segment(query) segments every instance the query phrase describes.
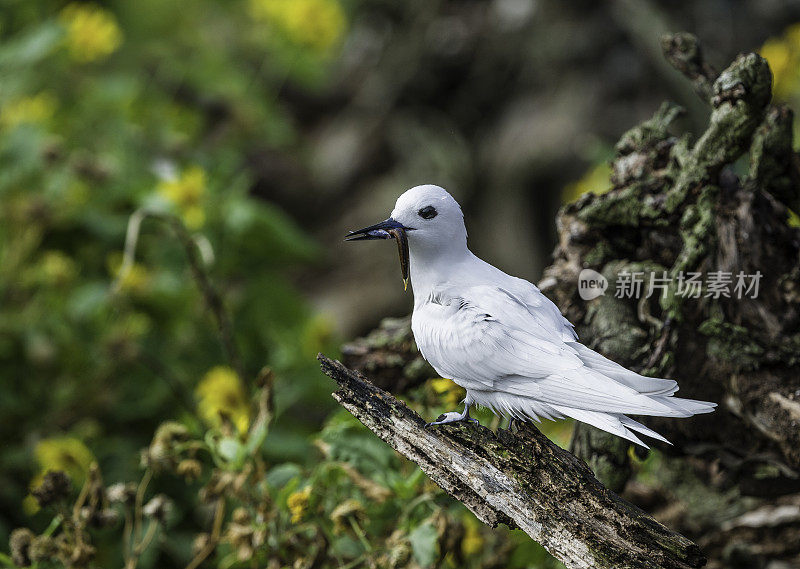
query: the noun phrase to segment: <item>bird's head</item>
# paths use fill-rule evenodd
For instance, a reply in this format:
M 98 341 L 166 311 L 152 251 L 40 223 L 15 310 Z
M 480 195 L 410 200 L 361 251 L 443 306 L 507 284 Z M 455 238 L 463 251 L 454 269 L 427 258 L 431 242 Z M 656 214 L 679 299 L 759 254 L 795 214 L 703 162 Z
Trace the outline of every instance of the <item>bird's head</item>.
M 404 282 L 407 282 L 409 274 L 409 248 L 413 254 L 433 255 L 452 250 L 466 250 L 467 235 L 461 208 L 454 198 L 443 188 L 433 185 L 421 185 L 408 190 L 399 197 L 389 218 L 379 223 L 351 232 L 346 237 L 347 241 L 394 238 L 397 240 Z

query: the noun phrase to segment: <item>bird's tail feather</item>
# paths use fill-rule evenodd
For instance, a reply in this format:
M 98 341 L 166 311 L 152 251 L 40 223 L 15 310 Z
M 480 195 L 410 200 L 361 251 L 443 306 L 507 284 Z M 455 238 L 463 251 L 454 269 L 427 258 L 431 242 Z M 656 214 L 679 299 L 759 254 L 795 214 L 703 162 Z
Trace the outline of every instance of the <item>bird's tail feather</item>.
M 623 415 L 612 414 L 558 406 L 556 409 L 565 415 L 570 417 L 578 421 L 584 422 L 597 428 L 629 440 L 646 448 L 650 448 L 631 430 L 634 430 L 657 439 L 668 442 L 662 436 L 641 424 Z
M 619 420 L 626 428 L 634 430 L 642 434 L 671 445 L 672 443 L 664 437 L 655 431 L 636 421 L 624 415 L 618 415 L 617 417 Z
M 613 414 L 561 407 L 557 409 L 564 414 L 582 422 L 589 424 L 598 428 L 629 440 L 646 448 L 650 448 L 632 431 L 634 431 L 654 439 L 670 444 L 673 444 L 660 434 L 631 418 L 621 414 Z
M 509 376 L 503 378 L 503 391 L 469 390 L 467 400 L 488 407 L 498 414 L 523 420 L 528 418 L 538 422 L 543 418 L 553 419 L 565 416 L 591 425 L 631 441 L 649 449 L 636 433 L 669 443 L 664 437 L 642 424 L 630 418 L 626 414 L 674 417 L 689 417 L 696 414 L 712 412 L 716 403 L 673 397 L 676 388 L 671 387 L 656 394 L 649 392 L 639 392 L 596 369 L 589 369 L 588 373 L 572 376 L 568 379 L 562 376 L 553 376 L 533 382 L 528 378 Z M 661 382 L 674 383 L 670 380 L 657 379 Z
M 638 437 L 636 433 L 670 444 L 667 439 L 655 431 L 633 419 L 621 413 L 613 413 L 575 408 L 565 405 L 549 404 L 522 397 L 482 397 L 483 392 L 473 392 L 473 397 L 470 401 L 489 408 L 497 414 L 522 420 L 530 419 L 536 422 L 541 422 L 541 418 L 554 419 L 569 417 L 631 441 L 648 449 L 650 447 Z M 713 409 L 714 404 L 689 400 L 680 400 L 694 404 L 705 413 Z
M 562 405 L 556 405 L 539 402 L 529 398 L 509 396 L 494 397 L 486 392 L 470 392 L 467 399 L 472 403 L 489 408 L 495 413 L 503 416 L 523 420 L 529 419 L 541 423 L 541 418 L 556 419 L 567 417 L 586 423 L 631 441 L 644 447 L 649 448 L 633 431 L 637 432 L 664 442 L 669 442 L 661 435 L 625 415 L 580 409 Z
M 716 403 L 697 400 L 680 398 L 668 396 L 654 396 L 652 398 L 674 409 L 674 413 L 667 416 L 682 417 L 689 417 L 694 415 L 712 412 L 717 407 Z
M 568 346 L 572 348 L 587 368 L 594 370 L 615 381 L 634 389 L 641 394 L 650 395 L 672 395 L 678 391 L 678 384 L 674 380 L 644 376 L 630 370 L 598 353 L 578 342 L 565 342 Z

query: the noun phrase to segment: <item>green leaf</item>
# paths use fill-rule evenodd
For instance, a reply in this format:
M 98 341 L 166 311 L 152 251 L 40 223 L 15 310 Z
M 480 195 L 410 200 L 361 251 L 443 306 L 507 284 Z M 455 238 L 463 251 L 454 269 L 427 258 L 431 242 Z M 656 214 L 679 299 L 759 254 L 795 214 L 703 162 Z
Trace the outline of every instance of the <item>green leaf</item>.
M 263 264 L 271 264 L 277 267 L 284 267 L 286 263 L 309 261 L 319 252 L 318 246 L 288 215 L 275 205 L 250 199 L 232 200 L 224 212 L 226 225 L 235 241 L 239 254 L 256 257 Z
M 422 567 L 428 567 L 432 566 L 438 556 L 438 539 L 436 530 L 429 521 L 415 528 L 409 535 L 409 540 L 412 547 L 412 552 L 415 559 Z
M 50 54 L 57 46 L 62 37 L 63 32 L 60 26 L 54 22 L 47 22 L 38 27 L 14 41 L 7 43 L 0 53 L 0 66 L 23 68 L 29 67 L 39 62 Z
M 252 457 L 259 449 L 263 443 L 268 433 L 268 423 L 265 421 L 260 421 L 251 429 L 246 442 L 246 453 Z
M 299 465 L 292 463 L 286 463 L 273 467 L 266 475 L 266 480 L 269 486 L 274 489 L 279 489 L 285 486 L 290 480 L 297 478 L 301 475 L 302 471 Z
M 218 443 L 217 448 L 219 455 L 226 461 L 230 463 L 238 463 L 243 456 L 245 451 L 244 447 L 238 439 L 234 437 L 224 437 Z
M 339 555 L 346 558 L 351 559 L 358 557 L 364 551 L 359 541 L 349 536 L 345 535 L 335 538 L 331 544 L 331 549 L 334 555 Z

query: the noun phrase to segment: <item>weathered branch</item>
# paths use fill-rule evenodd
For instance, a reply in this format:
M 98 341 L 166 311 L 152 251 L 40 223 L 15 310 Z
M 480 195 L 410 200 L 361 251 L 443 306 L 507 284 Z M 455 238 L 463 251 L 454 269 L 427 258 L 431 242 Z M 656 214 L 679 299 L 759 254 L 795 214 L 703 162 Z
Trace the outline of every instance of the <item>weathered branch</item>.
M 690 80 L 695 91 L 701 99 L 710 104 L 714 94 L 714 89 L 713 85 L 718 76 L 717 72 L 704 59 L 702 49 L 696 37 L 687 33 L 678 33 L 674 34 L 665 34 L 661 39 L 662 52 L 667 61 L 676 69 L 682 73 Z
M 364 424 L 399 452 L 419 465 L 428 476 L 452 496 L 463 503 L 481 520 L 494 527 L 501 523 L 520 528 L 570 568 L 700 568 L 705 562 L 697 546 L 687 539 L 665 527 L 600 484 L 586 464 L 553 443 L 532 426 L 522 425 L 514 432 L 500 429 L 497 434 L 482 426 L 459 424 L 426 429 L 424 420 L 402 402 L 369 382 L 360 374 L 320 354 L 318 358 L 324 372 L 340 385 L 333 397 Z

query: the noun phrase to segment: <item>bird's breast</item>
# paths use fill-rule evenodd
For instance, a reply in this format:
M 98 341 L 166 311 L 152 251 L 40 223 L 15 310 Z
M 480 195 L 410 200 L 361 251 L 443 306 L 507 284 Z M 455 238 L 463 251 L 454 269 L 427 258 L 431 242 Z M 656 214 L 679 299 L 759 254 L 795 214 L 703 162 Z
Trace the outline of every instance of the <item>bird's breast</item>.
M 418 348 L 425 359 L 440 373 L 438 366 L 441 352 L 440 345 L 442 341 L 443 330 L 447 317 L 447 307 L 435 302 L 428 301 L 415 306 L 412 316 L 412 332 Z

